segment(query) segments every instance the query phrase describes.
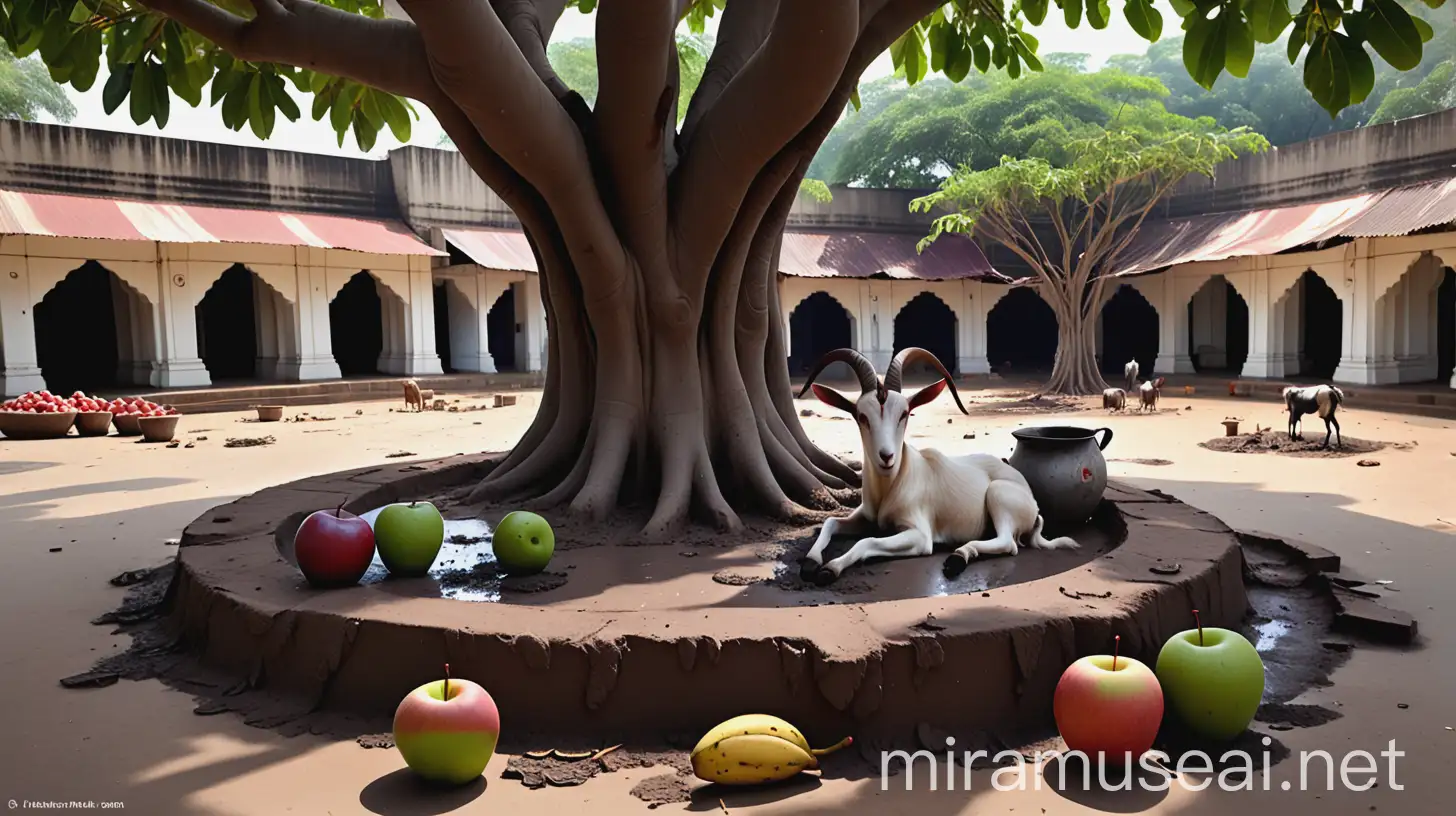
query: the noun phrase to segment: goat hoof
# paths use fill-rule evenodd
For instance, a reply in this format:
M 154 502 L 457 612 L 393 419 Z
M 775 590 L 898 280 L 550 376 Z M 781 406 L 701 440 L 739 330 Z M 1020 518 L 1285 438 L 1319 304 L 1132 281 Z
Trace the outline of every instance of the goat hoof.
M 808 558 L 804 558 L 799 561 L 800 575 L 800 579 L 805 582 L 810 582 L 814 581 L 817 575 L 822 569 L 822 565 Z
M 945 561 L 943 567 L 943 574 L 948 578 L 953 578 L 961 574 L 968 567 L 968 560 L 958 553 L 952 553 Z
M 826 568 L 822 568 L 813 576 L 813 582 L 817 585 L 822 587 L 833 583 L 839 577 L 833 571 Z

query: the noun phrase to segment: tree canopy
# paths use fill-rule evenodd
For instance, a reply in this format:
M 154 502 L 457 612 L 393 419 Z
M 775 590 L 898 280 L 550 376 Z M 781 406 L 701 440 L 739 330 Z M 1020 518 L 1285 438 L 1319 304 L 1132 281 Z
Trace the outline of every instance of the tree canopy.
M 945 81 L 929 82 L 908 92 L 860 125 L 845 141 L 826 179 L 831 184 L 928 189 L 937 185 L 956 168 L 987 169 L 997 166 L 1003 156 L 1044 159 L 1054 166 L 1064 166 L 1074 158 L 1073 142 L 1095 136 L 1111 125 L 1144 141 L 1182 131 L 1212 129 L 1212 120 L 1198 121 L 1166 112 L 1163 101 L 1169 93 L 1157 79 L 1133 76 L 1114 70 L 1084 73 L 1069 68 L 1047 66 L 1044 71 L 1013 80 L 1003 76 L 980 77 L 956 85 Z
M 932 234 L 921 243 L 922 248 L 944 233 L 977 233 L 1006 247 L 1026 264 L 1058 319 L 1059 343 L 1048 392 L 1076 394 L 1096 393 L 1105 387 L 1095 362 L 1093 330 L 1106 281 L 1152 208 L 1188 174 L 1212 175 L 1218 162 L 1269 148 L 1265 138 L 1246 130 L 1203 132 L 1192 129 L 1157 135 L 1110 129 L 1069 143 L 1070 160 L 1058 167 L 1044 158 L 1005 158 L 989 169 L 959 168 L 936 192 L 914 201 L 913 208 L 928 212 L 940 207 L 952 211 L 935 219 Z
M 52 80 L 44 63 L 37 59 L 17 59 L 4 43 L 0 41 L 0 119 L 36 120 L 43 112 L 64 123 L 75 116 L 75 109 L 62 87 Z

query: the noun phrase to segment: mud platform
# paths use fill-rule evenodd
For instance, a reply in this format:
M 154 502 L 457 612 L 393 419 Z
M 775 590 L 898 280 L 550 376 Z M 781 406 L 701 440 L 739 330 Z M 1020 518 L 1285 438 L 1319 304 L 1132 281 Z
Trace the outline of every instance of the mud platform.
M 941 557 L 865 565 L 829 588 L 804 587 L 792 565 L 813 539 L 813 526 L 756 536 L 754 526 L 737 542 L 721 537 L 663 546 L 587 545 L 564 523 L 548 576 L 525 582 L 494 575 L 485 525 L 443 501 L 449 539 L 430 578 L 388 579 L 376 568 L 359 588 L 311 590 L 290 562 L 291 536 L 308 512 L 340 505 L 361 515 L 397 500 L 447 494 L 489 472 L 492 456 L 456 457 L 430 462 L 335 473 L 271 488 L 208 511 L 185 530 L 169 605 L 171 626 L 202 660 L 268 692 L 300 699 L 313 709 L 386 717 L 411 688 L 440 676 L 442 664 L 489 689 L 512 732 L 620 738 L 699 732 L 732 715 L 753 711 L 781 714 L 812 734 L 905 737 L 924 721 L 955 730 L 1021 729 L 1050 722 L 1052 693 L 1063 669 L 1080 655 L 1108 651 L 1114 635 L 1122 635 L 1122 653 L 1152 663 L 1166 638 L 1194 623 L 1189 609 L 1200 609 L 1205 625 L 1239 628 L 1248 610 L 1239 541 L 1221 521 L 1174 500 L 1113 483 L 1093 523 L 1078 533 L 1080 552 L 1031 552 L 978 562 L 953 581 L 940 576 Z

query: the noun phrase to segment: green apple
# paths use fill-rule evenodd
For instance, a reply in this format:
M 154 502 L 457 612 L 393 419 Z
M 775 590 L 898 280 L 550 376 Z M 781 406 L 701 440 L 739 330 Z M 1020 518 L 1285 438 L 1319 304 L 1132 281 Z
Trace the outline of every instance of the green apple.
M 1241 734 L 1252 720 L 1262 699 L 1265 681 L 1264 665 L 1255 647 L 1239 633 L 1224 628 L 1199 628 L 1177 633 L 1162 647 L 1156 663 L 1156 676 L 1161 684 L 1169 707 L 1180 720 L 1201 736 L 1215 741 L 1227 741 Z
M 444 521 L 438 510 L 430 502 L 412 502 L 408 504 L 392 504 L 380 511 L 374 524 L 374 535 L 379 556 L 391 574 L 404 577 L 416 577 L 428 574 L 442 547 L 444 539 Z
M 522 511 L 516 511 L 508 514 L 494 530 L 492 543 L 495 556 L 503 571 L 511 575 L 528 575 L 538 573 L 546 568 L 554 552 L 554 534 L 548 522 L 538 514 Z

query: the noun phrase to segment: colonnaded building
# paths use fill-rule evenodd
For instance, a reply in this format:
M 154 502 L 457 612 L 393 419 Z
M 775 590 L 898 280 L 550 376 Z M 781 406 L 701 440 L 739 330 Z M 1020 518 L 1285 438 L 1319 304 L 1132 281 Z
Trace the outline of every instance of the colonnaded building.
M 514 215 L 452 152 L 407 146 L 380 160 L 351 159 L 6 121 L 0 127 L 0 378 L 3 392 L 188 388 L 236 382 L 323 380 L 376 374 L 418 376 L 448 372 L 540 371 L 547 348 L 535 263 Z M 1159 209 L 1123 264 L 1099 314 L 1098 351 L 1109 372 L 1136 357 L 1145 373 L 1219 372 L 1250 378 L 1316 378 L 1363 384 L 1437 382 L 1455 387 L 1456 267 L 1456 110 L 1335 135 L 1222 165 L 1216 179 L 1189 178 Z M 918 255 L 929 217 L 908 212 L 911 190 L 836 189 L 832 203 L 798 202 L 779 258 L 781 299 L 796 374 L 830 348 L 852 345 L 883 367 L 899 347 L 928 347 L 961 374 L 1049 369 L 1057 341 L 1055 317 L 1033 288 L 1005 285 L 1021 273 L 1008 255 L 962 237 L 945 238 Z

